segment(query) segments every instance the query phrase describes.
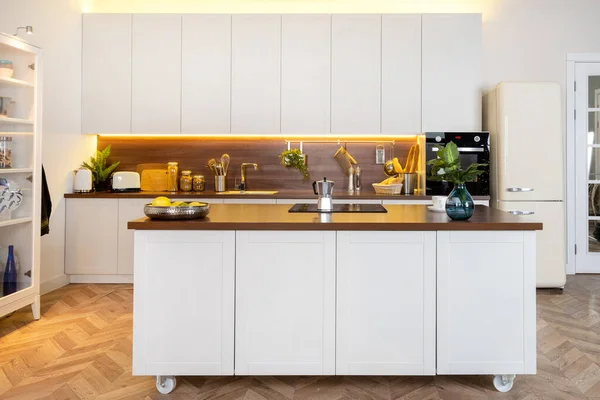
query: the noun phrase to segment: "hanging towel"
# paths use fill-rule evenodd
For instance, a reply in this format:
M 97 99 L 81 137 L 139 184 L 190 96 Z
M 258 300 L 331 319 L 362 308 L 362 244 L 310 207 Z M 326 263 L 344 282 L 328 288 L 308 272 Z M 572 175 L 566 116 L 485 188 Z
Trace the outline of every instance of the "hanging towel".
M 49 221 L 52 209 L 52 204 L 50 194 L 48 187 L 44 169 L 42 165 L 42 174 L 41 213 L 41 234 L 42 236 L 49 233 Z

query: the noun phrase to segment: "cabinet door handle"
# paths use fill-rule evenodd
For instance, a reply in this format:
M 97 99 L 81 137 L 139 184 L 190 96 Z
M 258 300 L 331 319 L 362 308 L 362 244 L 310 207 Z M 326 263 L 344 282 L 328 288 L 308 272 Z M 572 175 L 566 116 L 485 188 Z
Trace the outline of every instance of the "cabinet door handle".
M 510 187 L 506 189 L 508 190 L 506 191 L 511 192 L 531 192 L 535 190 L 532 188 L 526 188 L 514 187 Z
M 510 213 L 510 214 L 517 215 L 532 215 L 536 213 L 533 211 L 524 211 L 516 210 L 507 211 Z

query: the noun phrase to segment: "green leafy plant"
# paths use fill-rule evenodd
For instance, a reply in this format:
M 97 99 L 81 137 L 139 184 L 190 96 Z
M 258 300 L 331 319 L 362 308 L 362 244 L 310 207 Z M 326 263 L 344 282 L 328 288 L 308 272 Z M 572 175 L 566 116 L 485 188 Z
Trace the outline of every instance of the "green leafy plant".
M 111 145 L 108 145 L 105 149 L 96 151 L 95 156 L 91 156 L 89 162 L 82 162 L 81 167 L 91 170 L 96 185 L 103 185 L 110 175 L 116 168 L 120 163 L 120 161 L 115 162 L 107 167 L 106 164 L 107 159 L 110 154 Z
M 305 162 L 305 158 L 299 149 L 290 149 L 282 152 L 279 156 L 280 160 L 280 164 L 286 167 L 290 167 L 298 169 L 303 175 L 303 180 L 308 180 L 309 176 L 308 169 Z
M 437 151 L 437 158 L 427 162 L 427 164 L 432 166 L 431 171 L 431 180 L 442 180 L 454 183 L 455 184 L 462 184 L 476 180 L 477 176 L 484 174 L 486 172 L 478 168 L 489 165 L 488 164 L 476 163 L 471 164 L 466 170 L 462 170 L 457 145 L 453 142 L 449 142 L 446 146 Z

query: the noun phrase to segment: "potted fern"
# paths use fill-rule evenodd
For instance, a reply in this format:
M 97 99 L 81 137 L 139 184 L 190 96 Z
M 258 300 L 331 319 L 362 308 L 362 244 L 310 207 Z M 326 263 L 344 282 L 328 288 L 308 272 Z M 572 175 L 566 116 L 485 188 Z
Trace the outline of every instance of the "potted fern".
M 488 164 L 475 163 L 471 164 L 466 170 L 462 170 L 457 145 L 451 141 L 437 152 L 437 158 L 427 162 L 427 164 L 432 166 L 430 180 L 442 180 L 450 182 L 455 185 L 448 197 L 446 203 L 446 212 L 449 217 L 454 220 L 467 220 L 472 216 L 474 209 L 474 203 L 472 198 L 465 185 L 466 182 L 475 181 L 479 175 L 485 174 L 484 170 L 478 168 Z
M 309 175 L 308 170 L 306 163 L 306 156 L 298 149 L 290 149 L 282 152 L 279 156 L 280 160 L 280 164 L 286 167 L 291 167 L 299 170 L 302 174 L 305 181 L 309 179 Z
M 107 145 L 103 150 L 96 150 L 95 157 L 91 156 L 89 162 L 82 162 L 81 167 L 88 169 L 92 172 L 94 183 L 95 191 L 103 191 L 107 190 L 107 181 L 111 174 L 121 162 L 119 161 L 115 162 L 107 167 L 107 159 L 110 154 L 111 145 Z

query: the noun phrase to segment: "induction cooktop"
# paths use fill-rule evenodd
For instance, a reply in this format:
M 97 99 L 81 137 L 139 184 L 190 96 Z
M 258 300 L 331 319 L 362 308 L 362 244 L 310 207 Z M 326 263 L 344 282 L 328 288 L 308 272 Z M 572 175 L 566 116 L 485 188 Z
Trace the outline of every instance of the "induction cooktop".
M 323 211 L 317 210 L 317 204 L 296 204 L 288 210 L 291 213 L 297 212 L 316 213 L 328 212 L 339 213 L 387 213 L 387 210 L 380 204 L 333 204 L 333 211 Z

